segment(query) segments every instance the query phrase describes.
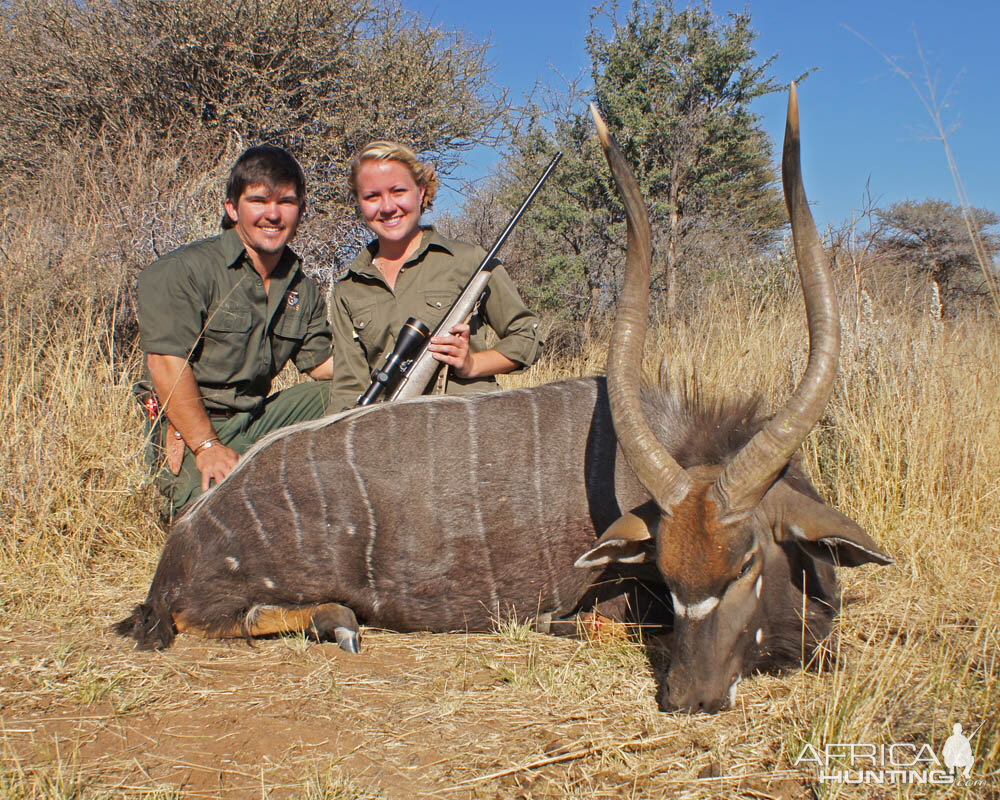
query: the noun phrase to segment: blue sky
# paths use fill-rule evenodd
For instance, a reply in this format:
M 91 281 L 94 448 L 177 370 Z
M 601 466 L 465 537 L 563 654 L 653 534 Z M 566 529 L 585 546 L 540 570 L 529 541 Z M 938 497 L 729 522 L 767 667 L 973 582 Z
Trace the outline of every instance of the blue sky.
M 877 205 L 930 197 L 958 202 L 942 145 L 934 137 L 931 120 L 916 93 L 859 34 L 911 72 L 926 95 L 925 77 L 914 35 L 915 30 L 943 106 L 942 117 L 950 129 L 949 140 L 971 203 L 1000 212 L 1000 163 L 995 142 L 1000 126 L 998 34 L 1000 30 L 1000 0 L 958 0 L 947 4 L 922 0 L 841 0 L 837 2 L 750 0 L 748 5 L 758 37 L 755 48 L 762 57 L 778 53 L 773 72 L 780 81 L 790 80 L 812 67 L 817 70 L 799 87 L 806 189 L 819 225 L 841 224 L 862 208 L 866 182 Z M 581 76 L 591 85 L 584 38 L 588 30 L 591 4 L 585 0 L 403 0 L 403 6 L 447 30 L 460 30 L 479 40 L 490 39 L 495 84 L 508 89 L 514 102 L 520 102 L 537 83 L 563 88 L 565 77 Z M 785 97 L 761 98 L 754 107 L 773 140 L 783 134 Z M 487 175 L 500 156 L 483 148 L 472 154 L 459 176 L 470 181 Z M 457 208 L 461 198 L 446 188 L 438 207 Z M 716 2 L 712 7 L 718 15 L 745 5 Z

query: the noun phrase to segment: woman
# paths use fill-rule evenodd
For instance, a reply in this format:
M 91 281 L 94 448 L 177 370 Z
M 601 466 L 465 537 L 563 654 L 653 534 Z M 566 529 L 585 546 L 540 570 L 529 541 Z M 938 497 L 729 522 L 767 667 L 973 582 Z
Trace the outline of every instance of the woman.
M 331 412 L 352 407 L 368 386 L 372 369 L 383 362 L 404 322 L 412 315 L 434 330 L 486 253 L 479 247 L 448 239 L 420 223 L 422 211 L 430 208 L 439 184 L 432 165 L 419 161 L 411 149 L 394 142 L 380 141 L 369 144 L 352 163 L 349 183 L 365 223 L 377 238 L 358 254 L 347 274 L 336 284 L 331 310 L 334 350 Z M 453 394 L 488 391 L 497 387 L 495 375 L 530 366 L 539 354 L 538 318 L 526 308 L 505 270 L 498 265 L 493 271 L 484 300 L 468 324 L 456 324 L 445 335 L 433 337 L 428 349 L 447 371 L 445 392 Z M 500 338 L 494 347 L 487 348 L 485 322 Z

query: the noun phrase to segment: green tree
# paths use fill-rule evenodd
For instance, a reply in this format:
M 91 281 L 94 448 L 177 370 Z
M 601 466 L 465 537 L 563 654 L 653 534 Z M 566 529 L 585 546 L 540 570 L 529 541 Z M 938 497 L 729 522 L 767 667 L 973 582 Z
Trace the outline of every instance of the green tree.
M 622 21 L 614 1 L 594 9 L 586 45 L 592 61 L 593 94 L 596 103 L 633 166 L 649 206 L 654 233 L 653 289 L 666 297 L 668 312 L 677 310 L 679 266 L 684 262 L 709 266 L 719 242 L 737 232 L 743 251 L 768 245 L 785 221 L 771 160 L 771 144 L 749 106 L 754 99 L 782 89 L 768 74 L 775 57 L 760 60 L 752 45 L 756 36 L 746 12 L 718 18 L 707 4 L 676 11 L 671 0 L 653 0 L 648 3 L 634 2 Z M 537 261 L 539 296 L 545 302 L 569 299 L 568 314 L 586 318 L 605 310 L 615 296 L 617 279 L 607 265 L 616 262 L 624 240 L 623 214 L 595 142 L 588 114 L 574 96 L 545 108 L 532 107 L 512 141 L 512 171 L 519 185 L 558 148 L 567 154 L 553 183 L 555 191 L 532 215 L 530 224 L 549 247 Z
M 974 247 L 961 207 L 940 199 L 926 199 L 920 202 L 911 200 L 894 204 L 887 209 L 874 211 L 882 227 L 876 240 L 878 251 L 906 269 L 911 267 L 938 285 L 943 305 L 954 305 L 958 300 L 987 294 L 990 280 L 996 282 L 997 265 L 992 262 L 1000 248 L 1000 235 L 990 230 L 1000 224 L 1000 217 L 995 212 L 981 208 L 970 208 L 970 220 L 984 245 L 989 263 L 982 264 Z

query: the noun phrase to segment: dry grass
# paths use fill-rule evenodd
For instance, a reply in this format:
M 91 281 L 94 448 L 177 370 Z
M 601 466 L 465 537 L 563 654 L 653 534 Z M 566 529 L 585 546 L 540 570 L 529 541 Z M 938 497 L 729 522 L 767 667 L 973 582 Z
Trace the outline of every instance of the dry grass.
M 757 677 L 743 682 L 736 709 L 714 717 L 666 716 L 655 708 L 656 666 L 664 658 L 656 643 L 585 643 L 542 637 L 511 625 L 490 636 L 411 636 L 369 631 L 360 659 L 291 637 L 257 645 L 182 642 L 167 654 L 137 654 L 105 631 L 146 588 L 164 535 L 143 467 L 141 425 L 128 389 L 139 366 L 128 340 L 115 340 L 128 309 L 115 299 L 129 293 L 123 263 L 105 270 L 106 234 L 87 214 L 65 216 L 57 247 L 47 224 L 7 212 L 0 221 L 0 359 L 0 798 L 375 797 L 997 797 L 1000 792 L 1000 591 L 996 577 L 1000 564 L 1000 375 L 995 364 L 1000 334 L 994 318 L 943 321 L 933 315 L 905 316 L 862 293 L 843 313 L 844 345 L 839 383 L 828 413 L 803 448 L 805 465 L 829 500 L 864 526 L 897 560 L 895 567 L 842 571 L 845 603 L 838 627 L 839 660 L 833 670 Z M 675 377 L 692 373 L 717 392 L 759 392 L 773 402 L 788 395 L 806 360 L 801 304 L 789 283 L 761 293 L 734 281 L 704 298 L 700 315 L 653 330 L 648 362 L 650 376 L 664 363 Z M 977 785 L 881 790 L 820 785 L 814 769 L 792 765 L 805 742 L 928 742 L 938 754 L 955 721 L 974 731 Z M 575 363 L 548 361 L 511 380 L 519 385 L 602 371 L 606 348 L 597 341 Z

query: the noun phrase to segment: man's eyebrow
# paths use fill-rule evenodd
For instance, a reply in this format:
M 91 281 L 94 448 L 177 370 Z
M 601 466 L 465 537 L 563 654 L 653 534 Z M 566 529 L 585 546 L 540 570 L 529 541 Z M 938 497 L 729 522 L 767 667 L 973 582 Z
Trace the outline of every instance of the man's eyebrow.
M 256 201 L 267 200 L 273 193 L 265 190 L 266 191 L 247 192 L 243 195 L 243 199 Z M 277 200 L 281 202 L 291 201 L 298 202 L 299 198 L 296 191 L 279 194 Z

